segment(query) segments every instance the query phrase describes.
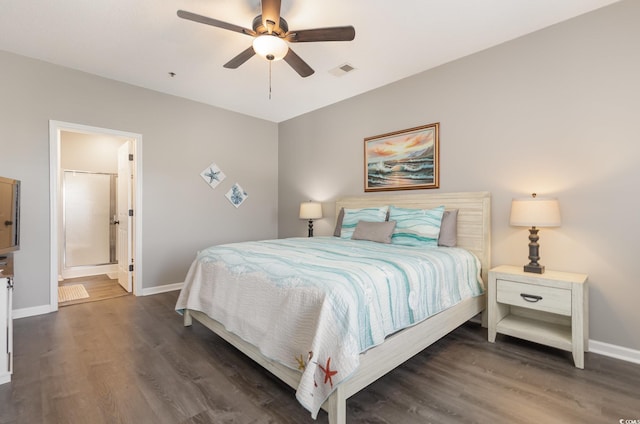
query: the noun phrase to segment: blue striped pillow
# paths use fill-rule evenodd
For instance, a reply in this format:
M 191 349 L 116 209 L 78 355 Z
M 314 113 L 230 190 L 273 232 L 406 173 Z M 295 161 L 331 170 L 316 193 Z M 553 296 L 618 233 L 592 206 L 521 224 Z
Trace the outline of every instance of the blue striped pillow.
M 441 223 L 445 208 L 443 205 L 433 209 L 409 209 L 390 206 L 389 217 L 389 221 L 396 221 L 396 226 L 392 238 L 392 244 L 412 246 L 437 246 Z
M 345 207 L 340 237 L 344 239 L 351 239 L 356 226 L 359 221 L 378 222 L 385 222 L 387 215 L 387 206 L 376 208 L 348 209 Z

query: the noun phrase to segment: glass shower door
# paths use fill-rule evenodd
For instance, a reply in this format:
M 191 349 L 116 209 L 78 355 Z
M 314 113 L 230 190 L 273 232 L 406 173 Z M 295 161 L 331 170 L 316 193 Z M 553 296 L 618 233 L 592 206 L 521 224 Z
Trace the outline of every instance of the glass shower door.
M 115 241 L 113 237 L 113 218 L 115 211 L 115 176 L 111 174 L 96 173 L 73 171 L 65 171 L 63 183 L 64 209 L 64 269 L 80 266 L 94 266 L 115 263 Z

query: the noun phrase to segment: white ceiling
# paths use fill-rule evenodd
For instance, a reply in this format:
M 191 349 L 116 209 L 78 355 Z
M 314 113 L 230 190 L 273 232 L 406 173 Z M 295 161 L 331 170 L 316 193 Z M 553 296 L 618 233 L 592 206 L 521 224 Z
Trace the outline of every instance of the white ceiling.
M 373 89 L 612 3 L 619 0 L 326 0 L 318 1 L 282 0 L 282 14 L 292 30 L 334 26 L 353 25 L 356 30 L 355 40 L 350 42 L 291 43 L 291 47 L 317 72 L 308 78 L 302 78 L 283 61 L 274 62 L 272 68 L 272 98 L 269 100 L 269 68 L 267 60 L 255 56 L 236 70 L 225 69 L 222 65 L 251 45 L 252 37 L 178 18 L 175 11 L 182 9 L 248 28 L 261 8 L 258 0 L 0 0 L 0 49 L 95 74 L 112 79 L 209 104 L 275 122 L 279 122 Z M 328 71 L 347 63 L 357 70 L 336 77 Z

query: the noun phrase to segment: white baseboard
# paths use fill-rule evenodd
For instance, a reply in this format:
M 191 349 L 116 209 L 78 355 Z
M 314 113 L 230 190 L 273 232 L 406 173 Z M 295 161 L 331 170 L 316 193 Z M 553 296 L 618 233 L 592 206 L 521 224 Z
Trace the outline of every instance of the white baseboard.
M 0 385 L 8 383 L 11 381 L 11 373 L 9 372 L 2 372 L 4 373 L 0 373 Z
M 595 353 L 629 362 L 640 364 L 640 350 L 636 350 L 620 346 L 593 340 L 589 340 L 589 352 Z
M 68 268 L 62 270 L 62 276 L 64 279 L 84 277 L 98 275 L 106 274 L 117 275 L 118 271 L 117 264 L 106 264 L 108 265 L 86 266 L 81 266 Z
M 181 283 L 176 283 L 159 286 L 147 288 L 143 288 L 142 292 L 142 296 L 154 295 L 167 292 L 179 290 L 184 286 L 184 282 L 179 282 Z
M 52 310 L 51 305 L 42 305 L 34 307 L 23 308 L 19 309 L 13 309 L 12 314 L 13 319 L 18 319 L 33 316 L 41 315 L 50 313 Z

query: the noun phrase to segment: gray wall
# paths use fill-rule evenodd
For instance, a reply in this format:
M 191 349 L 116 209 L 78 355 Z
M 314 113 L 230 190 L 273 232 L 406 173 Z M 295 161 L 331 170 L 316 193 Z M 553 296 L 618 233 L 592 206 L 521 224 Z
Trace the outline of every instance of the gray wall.
M 363 138 L 433 122 L 441 122 L 441 192 L 488 190 L 492 193 L 492 265 L 527 263 L 528 230 L 509 226 L 510 200 L 534 192 L 560 199 L 563 223 L 559 228 L 541 230 L 541 263 L 552 269 L 588 273 L 591 286 L 590 317 L 591 339 L 640 350 L 639 311 L 640 287 L 637 276 L 637 241 L 640 236 L 640 198 L 638 194 L 640 145 L 637 124 L 640 108 L 640 55 L 637 48 L 640 37 L 640 2 L 628 0 L 580 17 L 280 124 L 279 147 L 279 237 L 304 236 L 306 225 L 297 218 L 299 202 L 309 199 L 323 201 L 326 218 L 315 223 L 316 234 L 331 234 L 336 197 L 363 194 Z M 358 78 L 355 72 L 344 78 Z
M 278 129 L 276 124 L 193 102 L 0 51 L 0 66 L 3 78 L 0 99 L 0 175 L 22 180 L 22 249 L 15 256 L 15 309 L 40 307 L 49 303 L 49 119 L 142 134 L 143 138 L 143 244 L 142 263 L 145 288 L 183 281 L 196 251 L 209 245 L 230 241 L 277 237 L 277 145 Z M 214 160 L 227 175 L 227 179 L 213 191 L 198 174 Z M 234 182 L 240 183 L 250 196 L 239 209 L 235 209 L 224 196 Z

